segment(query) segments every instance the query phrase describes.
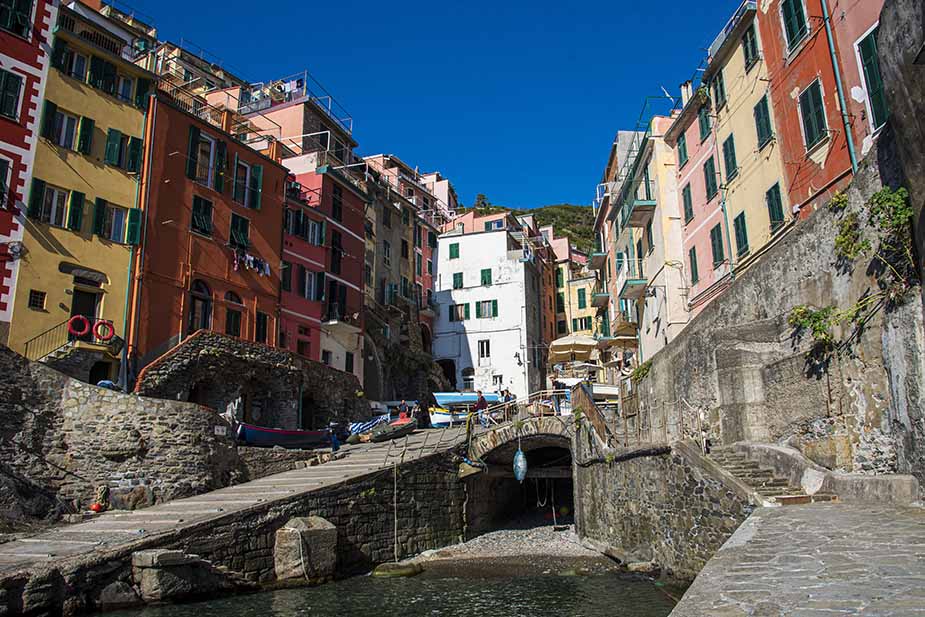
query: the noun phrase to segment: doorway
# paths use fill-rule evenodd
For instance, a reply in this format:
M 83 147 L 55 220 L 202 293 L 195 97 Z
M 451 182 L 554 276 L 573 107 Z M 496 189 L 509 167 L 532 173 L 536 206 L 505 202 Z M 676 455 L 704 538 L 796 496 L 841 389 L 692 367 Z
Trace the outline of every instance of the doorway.
M 89 322 L 90 326 L 85 334 L 80 336 L 70 335 L 70 340 L 78 340 L 88 342 L 93 341 L 93 328 L 97 312 L 99 300 L 99 294 L 76 288 L 72 290 L 72 305 L 70 315 L 72 317 L 80 315 L 85 317 Z

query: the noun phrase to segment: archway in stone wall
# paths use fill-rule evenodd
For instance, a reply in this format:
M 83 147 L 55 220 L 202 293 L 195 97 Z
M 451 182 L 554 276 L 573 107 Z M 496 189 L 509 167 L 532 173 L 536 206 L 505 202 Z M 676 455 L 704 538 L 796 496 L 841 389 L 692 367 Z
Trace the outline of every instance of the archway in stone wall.
M 421 342 L 423 351 L 429 354 L 433 353 L 432 352 L 432 334 L 430 328 L 425 324 L 421 324 Z
M 456 386 L 456 366 L 454 361 L 449 359 L 443 359 L 436 362 L 441 368 L 446 379 L 455 389 Z

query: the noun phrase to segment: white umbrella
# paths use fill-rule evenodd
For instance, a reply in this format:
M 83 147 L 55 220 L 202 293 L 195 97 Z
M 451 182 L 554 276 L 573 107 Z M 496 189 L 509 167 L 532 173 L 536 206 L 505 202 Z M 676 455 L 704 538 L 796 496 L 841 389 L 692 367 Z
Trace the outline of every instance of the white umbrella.
M 551 343 L 550 347 L 549 362 L 553 363 L 569 361 L 586 361 L 590 359 L 592 351 L 594 351 L 597 345 L 597 341 L 592 337 L 581 335 L 571 335 L 556 340 Z

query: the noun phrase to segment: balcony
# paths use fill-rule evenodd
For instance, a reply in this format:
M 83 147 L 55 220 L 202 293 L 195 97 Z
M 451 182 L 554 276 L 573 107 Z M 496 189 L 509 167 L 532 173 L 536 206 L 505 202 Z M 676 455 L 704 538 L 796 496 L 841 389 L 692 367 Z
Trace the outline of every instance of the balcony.
M 711 59 L 717 57 L 723 47 L 726 45 L 727 41 L 733 41 L 737 43 L 741 37 L 739 36 L 740 24 L 746 24 L 745 18 L 757 11 L 757 2 L 754 0 L 747 0 L 742 3 L 710 46 L 708 55 Z
M 604 308 L 608 307 L 611 299 L 611 294 L 605 291 L 595 290 L 591 297 L 591 303 L 593 307 L 600 308 Z
M 326 306 L 326 313 L 323 321 L 323 325 L 336 332 L 349 333 L 359 333 L 361 329 L 359 321 L 360 311 L 350 312 L 346 307 L 342 307 L 337 303 L 331 303 Z
M 656 200 L 651 198 L 634 198 L 624 204 L 621 225 L 624 227 L 644 228 L 651 220 L 657 205 Z
M 605 268 L 607 257 L 607 252 L 594 252 L 590 255 L 588 264 L 591 270 L 601 270 Z
M 644 293 L 647 286 L 647 280 L 644 273 L 644 260 L 624 260 L 620 266 L 617 278 L 617 287 L 620 299 L 639 299 Z

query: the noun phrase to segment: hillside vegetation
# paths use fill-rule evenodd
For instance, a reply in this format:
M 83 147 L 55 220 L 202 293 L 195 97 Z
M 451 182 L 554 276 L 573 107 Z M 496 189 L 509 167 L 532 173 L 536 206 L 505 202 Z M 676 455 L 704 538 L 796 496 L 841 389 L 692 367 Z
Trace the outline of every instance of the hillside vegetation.
M 484 201 L 474 209 L 480 214 L 491 214 L 508 211 L 517 216 L 534 214 L 539 226 L 553 225 L 557 237 L 568 236 L 572 244 L 582 251 L 588 253 L 594 250 L 595 242 L 593 229 L 594 221 L 594 215 L 591 206 L 584 206 L 568 204 L 549 205 L 530 209 L 514 209 L 489 204 Z

